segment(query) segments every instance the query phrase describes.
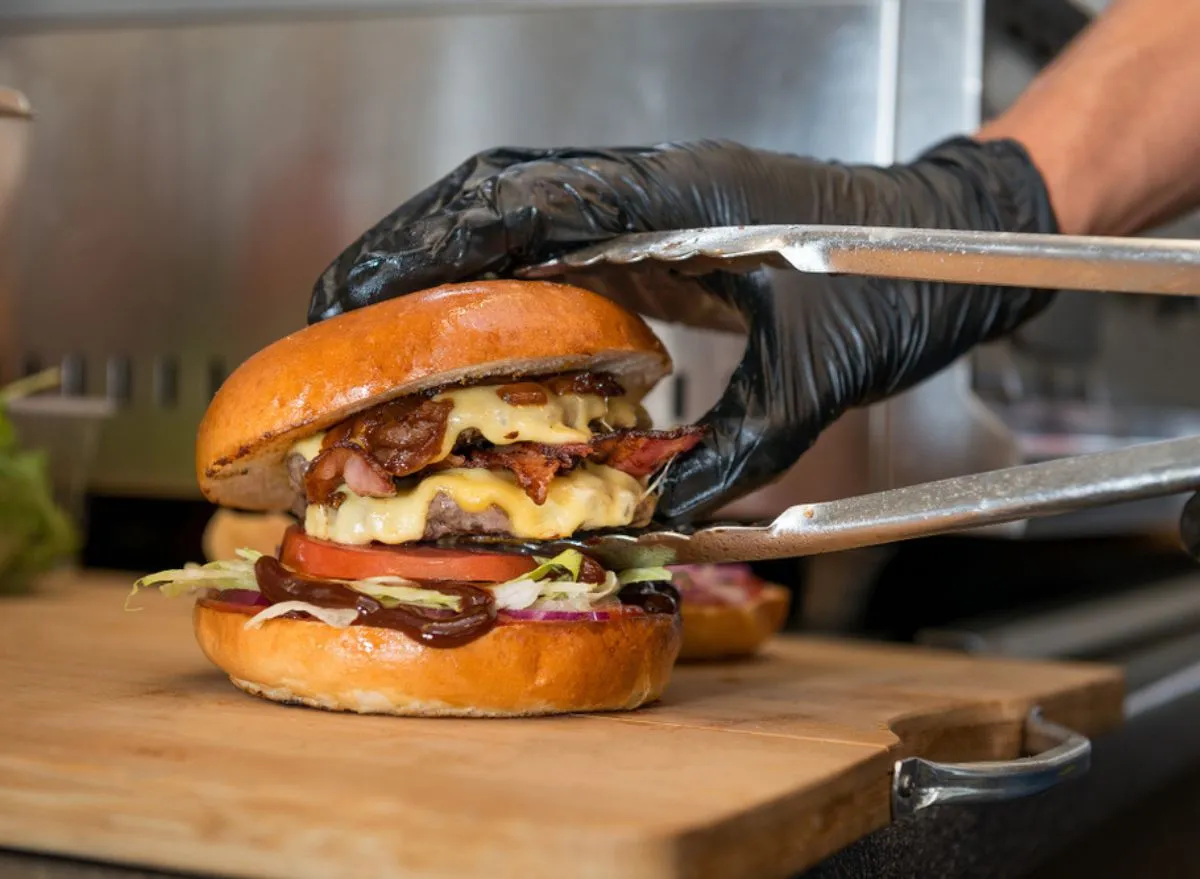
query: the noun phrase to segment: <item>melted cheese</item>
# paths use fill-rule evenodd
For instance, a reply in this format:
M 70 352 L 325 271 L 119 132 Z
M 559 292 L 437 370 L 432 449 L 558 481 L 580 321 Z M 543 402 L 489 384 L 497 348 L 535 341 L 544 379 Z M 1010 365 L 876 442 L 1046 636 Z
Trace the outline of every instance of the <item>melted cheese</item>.
M 626 398 L 605 398 L 595 395 L 556 395 L 548 393 L 545 405 L 513 406 L 498 397 L 495 386 L 480 386 L 451 390 L 438 395 L 433 399 L 453 401 L 454 406 L 449 416 L 441 450 L 434 460 L 442 460 L 450 454 L 460 434 L 467 429 L 477 430 L 485 439 L 496 445 L 506 445 L 524 441 L 555 445 L 588 441 L 593 435 L 589 424 L 598 421 L 613 429 L 636 427 L 640 406 Z M 319 451 L 324 434 L 320 433 L 297 442 L 291 451 L 311 460 Z
M 465 511 L 479 513 L 494 505 L 508 514 L 514 537 L 543 540 L 569 536 L 578 530 L 626 526 L 632 523 L 645 490 L 638 480 L 622 472 L 601 465 L 585 464 L 568 474 L 551 480 L 545 505 L 534 504 L 507 471 L 451 469 L 433 474 L 390 498 L 361 497 L 342 488 L 345 498 L 338 508 L 310 504 L 306 510 L 305 530 L 310 536 L 345 544 L 360 545 L 375 541 L 394 545 L 422 539 L 429 507 L 437 494 L 443 493 Z
M 290 450 L 290 454 L 299 454 L 307 461 L 311 461 L 319 452 L 324 435 L 324 431 L 296 442 Z
M 554 445 L 588 441 L 591 437 L 590 422 L 600 420 L 612 427 L 633 427 L 636 423 L 636 408 L 625 399 L 607 399 L 594 395 L 555 395 L 547 393 L 547 402 L 542 405 L 513 406 L 498 396 L 495 387 L 482 386 L 452 390 L 438 395 L 433 399 L 453 401 L 454 407 L 448 419 L 441 457 L 448 456 L 461 432 L 472 428 L 480 432 L 491 444 L 502 445 L 525 441 Z

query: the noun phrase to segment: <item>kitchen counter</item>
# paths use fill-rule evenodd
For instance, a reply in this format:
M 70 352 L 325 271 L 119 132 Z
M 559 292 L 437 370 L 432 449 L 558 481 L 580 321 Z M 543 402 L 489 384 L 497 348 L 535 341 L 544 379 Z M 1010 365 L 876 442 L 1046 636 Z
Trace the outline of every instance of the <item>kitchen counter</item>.
M 806 876 L 818 878 L 865 875 L 894 876 L 938 875 L 947 876 L 1002 876 L 1021 875 L 1057 852 L 1066 850 L 1074 840 L 1135 804 L 1144 801 L 1169 780 L 1200 760 L 1200 696 L 1184 696 L 1131 719 L 1123 726 L 1094 737 L 1095 747 L 1091 773 L 1048 793 L 1022 801 L 987 807 L 935 807 L 910 819 L 887 825 L 858 839 L 810 868 Z M 0 877 L 31 876 L 52 879 L 123 879 L 169 875 L 145 870 L 135 870 L 59 858 L 0 851 Z M 169 650 L 171 654 L 139 655 L 131 662 L 107 654 L 116 679 L 135 674 L 138 668 L 176 664 L 196 666 L 193 646 L 176 640 L 177 635 L 186 635 L 186 607 L 179 608 L 161 619 L 180 631 L 160 631 L 149 646 L 155 651 Z M 716 672 L 690 670 L 680 675 L 681 686 L 674 703 L 663 706 L 664 718 L 675 717 L 671 723 L 711 730 L 714 724 L 728 724 L 716 703 L 706 703 L 700 696 L 707 692 L 706 675 Z M 819 690 L 799 680 L 795 683 L 810 688 L 790 697 L 783 691 L 772 702 L 772 714 L 759 722 L 781 723 L 790 705 L 804 709 L 809 721 L 821 714 Z M 278 710 L 229 693 L 221 687 L 214 691 L 226 711 L 245 716 L 244 722 L 269 723 L 283 716 Z M 154 698 L 174 697 L 172 714 L 181 717 L 175 728 L 183 729 L 203 716 L 199 706 L 186 703 L 208 698 L 210 684 L 204 683 L 193 699 L 179 700 L 179 693 L 145 692 Z M 947 688 L 951 681 L 930 654 L 917 651 L 911 655 L 919 660 L 920 671 L 904 685 Z M 775 838 L 788 838 L 787 827 L 795 827 L 799 834 L 811 833 L 812 821 L 804 817 L 809 812 L 803 809 L 792 817 L 783 816 L 772 832 Z M 854 657 L 860 669 L 868 668 L 875 648 L 865 647 L 861 657 L 854 648 L 832 645 L 833 667 Z M 186 743 L 178 756 L 186 762 L 174 762 L 168 754 L 168 763 L 145 763 L 147 778 L 155 782 L 162 772 L 181 772 L 189 766 Z M 289 726 L 319 724 L 340 724 L 346 721 L 333 715 L 289 713 Z M 998 670 L 1014 666 L 986 661 L 977 667 L 994 671 L 977 681 L 983 689 L 1000 686 L 1004 676 Z M 148 622 L 149 613 L 120 618 L 130 633 L 116 635 L 118 642 L 131 640 L 135 618 L 139 627 Z M 878 648 L 890 657 L 886 679 L 895 679 L 895 658 L 910 654 L 890 648 Z M 743 735 L 720 739 L 716 742 L 729 742 L 722 759 L 747 744 Z M 631 733 L 629 728 L 654 727 L 652 722 L 616 723 L 607 729 L 620 730 L 622 736 Z M 127 843 L 107 848 L 114 858 L 140 844 L 136 835 Z M 143 692 L 132 678 L 115 682 L 132 699 L 135 692 Z M 105 729 L 118 734 L 116 709 L 105 712 Z M 757 664 L 751 675 L 763 676 L 759 686 L 771 679 L 768 665 Z M 861 669 L 848 679 L 852 688 L 867 685 Z M 171 705 L 154 703 L 152 718 L 165 717 Z M 820 664 L 815 653 L 808 661 L 808 671 L 797 672 L 810 677 Z M 553 720 L 538 723 L 539 738 L 549 734 Z M 38 670 L 47 687 L 53 685 L 55 672 Z M 87 676 L 74 665 L 66 681 Z M 363 718 L 355 729 L 370 734 L 370 722 Z M 178 789 L 183 780 L 164 776 L 171 789 Z M 478 721 L 467 721 L 462 730 L 479 731 Z M 1050 673 L 1057 674 L 1070 666 L 1042 666 Z M 47 652 L 65 649 L 64 644 L 46 643 Z M 203 741 L 211 741 L 221 731 L 213 729 Z M 90 607 L 79 611 L 93 619 L 95 612 Z M 864 714 L 864 734 L 873 727 Z M 194 671 L 186 680 L 201 684 Z M 786 761 L 773 764 L 790 772 Z M 10 845 L 24 837 L 9 835 Z M 17 619 L 11 608 L 7 615 L 11 621 Z M 736 719 L 745 723 L 748 717 L 738 714 Z M 148 845 L 154 841 L 151 837 L 142 835 Z M 860 714 L 869 703 L 860 703 Z M 147 759 L 156 760 L 152 750 Z M 105 643 L 103 650 L 115 649 Z M 160 862 L 164 849 L 159 845 Z M 717 679 L 713 678 L 710 685 L 717 686 Z M 107 607 L 108 595 L 101 602 Z M 70 602 L 69 594 L 60 598 Z M 958 663 L 971 661 L 951 659 Z
M 1146 875 L 1200 876 L 1200 855 L 1194 847 L 1194 829 L 1200 818 L 1200 697 L 1140 718 L 1096 741 L 1092 770 L 1086 778 L 1027 801 L 967 809 L 936 808 L 879 831 L 837 853 L 803 875 L 805 879 L 846 879 L 870 876 L 879 879 L 904 879 L 937 875 L 948 879 L 1024 876 L 1028 879 L 1072 879 L 1099 876 L 1136 879 Z M 0 850 L 0 879 L 166 879 L 183 875 L 25 853 Z

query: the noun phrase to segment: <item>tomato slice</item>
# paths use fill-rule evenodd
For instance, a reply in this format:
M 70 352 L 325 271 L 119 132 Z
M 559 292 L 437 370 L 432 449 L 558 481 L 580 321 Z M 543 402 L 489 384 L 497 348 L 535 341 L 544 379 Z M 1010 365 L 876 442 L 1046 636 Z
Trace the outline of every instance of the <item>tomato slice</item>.
M 536 559 L 525 555 L 467 550 L 454 550 L 420 546 L 391 546 L 376 544 L 365 546 L 349 546 L 312 538 L 294 525 L 284 535 L 280 557 L 281 562 L 294 570 L 314 576 L 335 579 L 363 579 L 382 576 L 396 576 L 413 580 L 437 580 L 486 583 L 502 582 L 520 577 L 537 567 Z

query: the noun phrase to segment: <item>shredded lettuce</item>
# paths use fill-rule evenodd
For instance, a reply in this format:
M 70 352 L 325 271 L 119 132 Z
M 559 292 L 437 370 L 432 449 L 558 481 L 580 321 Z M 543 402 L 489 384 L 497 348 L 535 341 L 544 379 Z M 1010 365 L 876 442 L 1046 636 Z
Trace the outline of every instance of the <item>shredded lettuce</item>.
M 578 581 L 584 560 L 582 554 L 572 548 L 548 560 L 538 559 L 541 564 L 534 571 L 493 588 L 498 607 L 520 611 L 524 609 L 585 611 L 600 602 L 615 596 L 622 586 L 632 583 L 654 581 L 671 581 L 671 573 L 665 568 L 660 567 L 628 569 L 619 573 L 608 572 L 605 581 L 599 584 L 582 583 Z
M 578 582 L 584 560 L 580 551 L 569 549 L 549 559 L 536 559 L 541 563 L 534 570 L 520 577 L 492 587 L 498 608 L 513 610 L 535 609 L 588 610 L 595 604 L 614 595 L 619 588 L 616 576 L 610 572 L 603 583 L 597 584 Z
M 493 593 L 497 606 L 512 610 L 522 610 L 530 607 L 537 601 L 541 594 L 542 584 L 528 579 L 518 579 L 501 584 L 492 588 Z
M 672 582 L 672 573 L 666 567 L 647 567 L 645 568 L 633 568 L 622 571 L 617 576 L 621 586 L 643 582 Z
M 522 576 L 491 587 L 498 608 L 510 610 L 534 609 L 587 611 L 600 602 L 614 597 L 621 587 L 630 583 L 671 580 L 671 574 L 666 568 L 634 568 L 619 573 L 608 572 L 602 583 L 586 583 L 578 581 L 585 560 L 578 550 L 569 549 L 549 559 L 538 558 L 539 566 Z M 168 570 L 145 576 L 136 581 L 126 601 L 126 607 L 141 589 L 155 587 L 165 596 L 171 598 L 187 595 L 200 590 L 236 590 L 259 591 L 253 566 L 262 553 L 247 549 L 238 549 L 237 559 L 212 562 L 202 565 L 190 564 L 181 569 Z M 461 598 L 422 587 L 416 582 L 392 575 L 361 580 L 337 580 L 333 581 L 375 598 L 388 607 L 405 605 L 458 611 L 461 606 Z M 254 617 L 261 622 L 288 611 L 264 612 Z M 298 603 L 283 602 L 270 608 Z
M 351 625 L 358 616 L 358 611 L 354 608 L 325 608 L 301 601 L 285 601 L 268 606 L 254 616 L 245 623 L 244 629 L 258 629 L 265 621 L 293 612 L 304 612 L 329 625 L 339 628 L 345 628 Z
M 506 582 L 492 588 L 498 608 L 511 610 L 529 609 L 588 610 L 596 603 L 611 597 L 620 589 L 616 575 L 609 572 L 604 582 L 597 584 L 574 581 L 552 580 L 535 581 L 526 577 Z
M 568 581 L 574 581 L 578 580 L 584 560 L 581 553 L 573 549 L 569 549 L 548 560 L 536 558 L 541 564 L 532 571 L 524 575 L 520 579 L 539 581 L 545 580 Z
M 211 562 L 203 565 L 189 564 L 183 568 L 163 571 L 142 577 L 135 582 L 125 604 L 127 610 L 132 609 L 130 603 L 141 589 L 155 587 L 166 597 L 171 598 L 185 596 L 201 589 L 259 591 L 253 565 L 262 554 L 252 549 L 237 549 L 238 559 Z
M 435 590 L 422 588 L 411 581 L 396 577 L 379 577 L 358 581 L 337 581 L 348 587 L 377 599 L 386 607 L 392 607 L 400 604 L 458 611 L 461 606 L 461 600 L 459 596 L 445 594 Z

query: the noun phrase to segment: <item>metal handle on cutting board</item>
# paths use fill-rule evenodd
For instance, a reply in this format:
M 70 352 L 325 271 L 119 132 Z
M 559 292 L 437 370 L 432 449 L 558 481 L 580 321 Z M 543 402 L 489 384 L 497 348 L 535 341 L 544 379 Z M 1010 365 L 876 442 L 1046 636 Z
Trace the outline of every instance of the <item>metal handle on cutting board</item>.
M 1037 707 L 1025 718 L 1024 747 L 1035 755 L 1014 760 L 967 763 L 941 763 L 915 757 L 898 760 L 895 765 L 892 788 L 892 818 L 908 816 L 933 805 L 1000 802 L 1020 798 L 1047 790 L 1070 778 L 1082 776 L 1090 769 L 1091 743 L 1087 738 L 1067 728 L 1045 720 Z

